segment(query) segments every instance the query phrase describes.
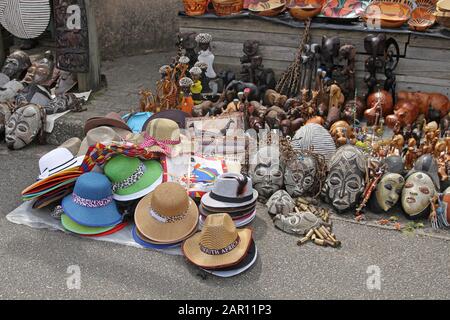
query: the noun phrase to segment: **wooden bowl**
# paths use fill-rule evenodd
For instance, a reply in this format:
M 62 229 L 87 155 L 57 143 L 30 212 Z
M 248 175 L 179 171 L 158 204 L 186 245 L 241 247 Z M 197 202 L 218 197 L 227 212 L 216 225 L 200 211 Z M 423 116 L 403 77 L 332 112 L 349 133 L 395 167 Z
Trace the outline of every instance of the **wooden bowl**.
M 212 0 L 213 6 L 217 16 L 225 16 L 234 14 L 238 13 L 242 11 L 244 7 L 244 0 Z
M 284 0 L 270 0 L 268 1 L 261 1 L 255 4 L 250 4 L 248 8 L 248 10 L 252 12 L 261 16 L 263 16 L 272 17 L 277 16 L 283 12 L 286 8 L 286 4 Z
M 446 28 L 450 28 L 450 12 L 445 12 L 437 11 L 433 14 L 436 18 L 437 23 Z
M 320 14 L 324 3 L 322 0 L 294 0 L 287 5 L 289 12 L 294 19 L 299 20 L 305 20 L 311 18 Z
M 191 16 L 197 16 L 204 15 L 207 9 L 208 4 L 208 0 L 183 0 L 183 2 L 185 10 L 186 15 Z
M 422 19 L 418 18 L 420 19 L 410 19 L 408 22 L 409 29 L 413 31 L 418 31 L 422 32 L 425 31 L 431 27 L 435 22 L 436 21 L 431 21 L 426 19 Z
M 408 21 L 411 11 L 410 6 L 406 4 L 401 3 L 389 2 L 372 2 L 367 8 L 363 18 L 367 23 L 373 21 L 378 22 L 379 20 L 381 28 L 398 28 Z
M 433 13 L 434 13 L 434 10 L 428 7 L 416 7 L 411 14 L 411 19 L 420 19 L 432 21 L 434 25 L 436 18 Z

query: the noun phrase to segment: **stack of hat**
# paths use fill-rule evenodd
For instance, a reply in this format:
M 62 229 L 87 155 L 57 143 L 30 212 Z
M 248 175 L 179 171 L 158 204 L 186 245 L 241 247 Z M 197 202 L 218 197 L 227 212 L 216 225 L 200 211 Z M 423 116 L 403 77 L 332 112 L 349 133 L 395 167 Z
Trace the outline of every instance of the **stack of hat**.
M 253 221 L 256 216 L 256 205 L 258 197 L 258 192 L 253 189 L 251 178 L 248 177 L 241 174 L 231 173 L 225 173 L 218 177 L 212 191 L 204 195 L 201 200 L 200 213 L 200 224 L 203 225 L 208 216 L 219 213 L 228 213 L 238 228 L 247 225 Z
M 190 262 L 207 272 L 220 277 L 231 277 L 242 273 L 255 264 L 257 257 L 257 249 L 252 236 L 252 230 L 247 228 L 240 230 L 236 229 L 232 219 L 228 214 L 217 214 L 207 216 L 203 230 L 185 241 L 182 246 L 183 253 Z
M 142 199 L 137 206 L 135 213 L 135 222 L 136 226 L 133 232 L 133 235 L 136 242 L 146 248 L 159 249 L 165 249 L 180 246 L 182 241 L 193 235 L 197 231 L 198 221 L 198 209 L 193 200 L 188 197 L 187 190 L 178 184 L 169 182 L 161 184 L 150 194 Z
M 85 236 L 104 236 L 120 230 L 125 226 L 122 222 L 122 217 L 113 198 L 111 183 L 106 176 L 98 173 L 87 173 L 80 176 L 77 180 L 72 194 L 65 197 L 62 202 L 62 207 L 63 213 L 61 216 L 61 221 L 64 228 L 73 233 Z
M 83 157 L 75 157 L 71 151 L 64 147 L 59 147 L 44 155 L 39 161 L 40 172 L 38 177 L 37 182 L 22 191 L 22 200 L 27 201 L 36 200 L 33 206 L 35 208 L 43 208 L 55 202 L 60 200 L 72 192 L 76 179 L 84 172 L 79 168 L 83 160 Z

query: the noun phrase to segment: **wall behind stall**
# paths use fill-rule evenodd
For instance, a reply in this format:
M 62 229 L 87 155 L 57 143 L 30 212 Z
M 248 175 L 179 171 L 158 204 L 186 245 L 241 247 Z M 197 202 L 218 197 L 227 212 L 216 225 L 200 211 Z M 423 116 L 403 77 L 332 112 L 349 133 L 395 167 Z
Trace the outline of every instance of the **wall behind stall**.
M 181 0 L 90 0 L 95 12 L 97 23 L 99 41 L 102 59 L 112 59 L 118 57 L 142 54 L 151 51 L 174 50 L 175 43 L 178 30 L 177 14 L 183 7 Z

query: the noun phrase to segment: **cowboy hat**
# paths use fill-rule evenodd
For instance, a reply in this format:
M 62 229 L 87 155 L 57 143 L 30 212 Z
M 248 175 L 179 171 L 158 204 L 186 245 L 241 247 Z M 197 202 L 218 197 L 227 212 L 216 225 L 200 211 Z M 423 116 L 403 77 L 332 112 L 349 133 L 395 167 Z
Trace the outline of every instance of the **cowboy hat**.
M 69 150 L 65 148 L 57 148 L 48 153 L 39 159 L 39 166 L 40 172 L 37 180 L 42 180 L 47 178 L 55 174 L 65 170 L 71 168 L 79 167 L 83 161 L 83 157 L 75 158 Z
M 113 184 L 113 196 L 115 200 L 122 201 L 129 201 L 141 198 L 153 191 L 156 187 L 162 183 L 163 177 L 163 171 L 160 163 L 154 160 L 142 161 L 140 159 L 127 157 L 123 155 L 118 155 L 107 162 L 104 168 L 105 174 Z
M 86 134 L 91 130 L 97 127 L 104 126 L 114 127 L 123 129 L 128 131 L 132 131 L 118 113 L 114 112 L 110 112 L 106 116 L 102 117 L 94 117 L 87 120 L 84 129 L 84 133 Z
M 150 194 L 142 199 L 138 205 L 135 212 L 135 222 L 138 230 L 147 238 L 153 241 L 165 244 L 179 242 L 194 231 L 197 228 L 199 215 L 197 207 L 193 200 L 188 197 L 187 192 L 182 186 L 176 183 L 169 182 L 160 185 Z
M 201 202 L 204 206 L 214 208 L 231 208 L 244 207 L 254 203 L 258 197 L 258 192 L 253 189 L 251 178 L 241 175 L 243 174 L 226 173 L 218 177 L 215 183 L 213 190 L 203 196 Z
M 229 278 L 243 273 L 252 267 L 256 263 L 258 255 L 256 244 L 252 241 L 250 248 L 246 257 L 238 264 L 232 267 L 222 269 L 218 270 L 213 270 L 201 269 L 206 272 L 221 278 Z
M 237 228 L 240 228 L 249 225 L 256 217 L 256 210 L 253 211 L 245 216 L 237 218 L 232 217 L 234 223 Z M 201 229 L 202 229 L 204 225 L 207 218 L 207 216 L 200 215 L 199 225 Z
M 78 156 L 85 156 L 88 151 L 90 146 L 95 145 L 98 143 L 105 144 L 109 144 L 113 142 L 119 142 L 126 138 L 132 132 L 121 128 L 111 127 L 105 126 L 101 126 L 92 129 L 88 132 L 85 138 L 82 142 L 80 148 L 78 152 Z
M 252 240 L 252 229 L 244 229 L 238 230 L 230 216 L 227 214 L 208 215 L 202 231 L 185 241 L 182 246 L 183 253 L 190 262 L 204 269 L 220 269 L 234 266 L 241 262 L 248 253 Z
M 63 212 L 75 222 L 82 225 L 90 227 L 107 227 L 119 224 L 122 220 L 122 216 L 118 210 L 117 206 L 112 194 L 112 186 L 107 177 L 101 174 L 92 172 L 81 175 L 77 180 L 72 194 L 64 198 L 62 202 Z

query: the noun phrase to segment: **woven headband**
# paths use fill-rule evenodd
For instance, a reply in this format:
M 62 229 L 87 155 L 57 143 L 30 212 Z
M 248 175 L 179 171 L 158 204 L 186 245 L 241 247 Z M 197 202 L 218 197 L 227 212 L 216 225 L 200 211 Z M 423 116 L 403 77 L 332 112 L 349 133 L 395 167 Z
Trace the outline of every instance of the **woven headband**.
M 217 256 L 226 254 L 230 252 L 236 248 L 240 243 L 240 239 L 239 234 L 237 238 L 237 239 L 229 245 L 227 247 L 220 249 L 210 249 L 200 244 L 200 250 L 204 253 L 208 255 Z
M 141 162 L 140 164 L 134 173 L 129 177 L 121 182 L 113 183 L 112 188 L 112 190 L 115 194 L 118 190 L 122 190 L 127 188 L 137 183 L 142 177 L 145 174 L 146 170 L 145 164 Z
M 94 200 L 83 198 L 78 195 L 74 192 L 72 195 L 73 202 L 77 204 L 84 207 L 91 208 L 97 208 L 104 207 L 108 205 L 112 202 L 113 198 L 114 197 L 110 196 L 106 198 L 98 200 Z

